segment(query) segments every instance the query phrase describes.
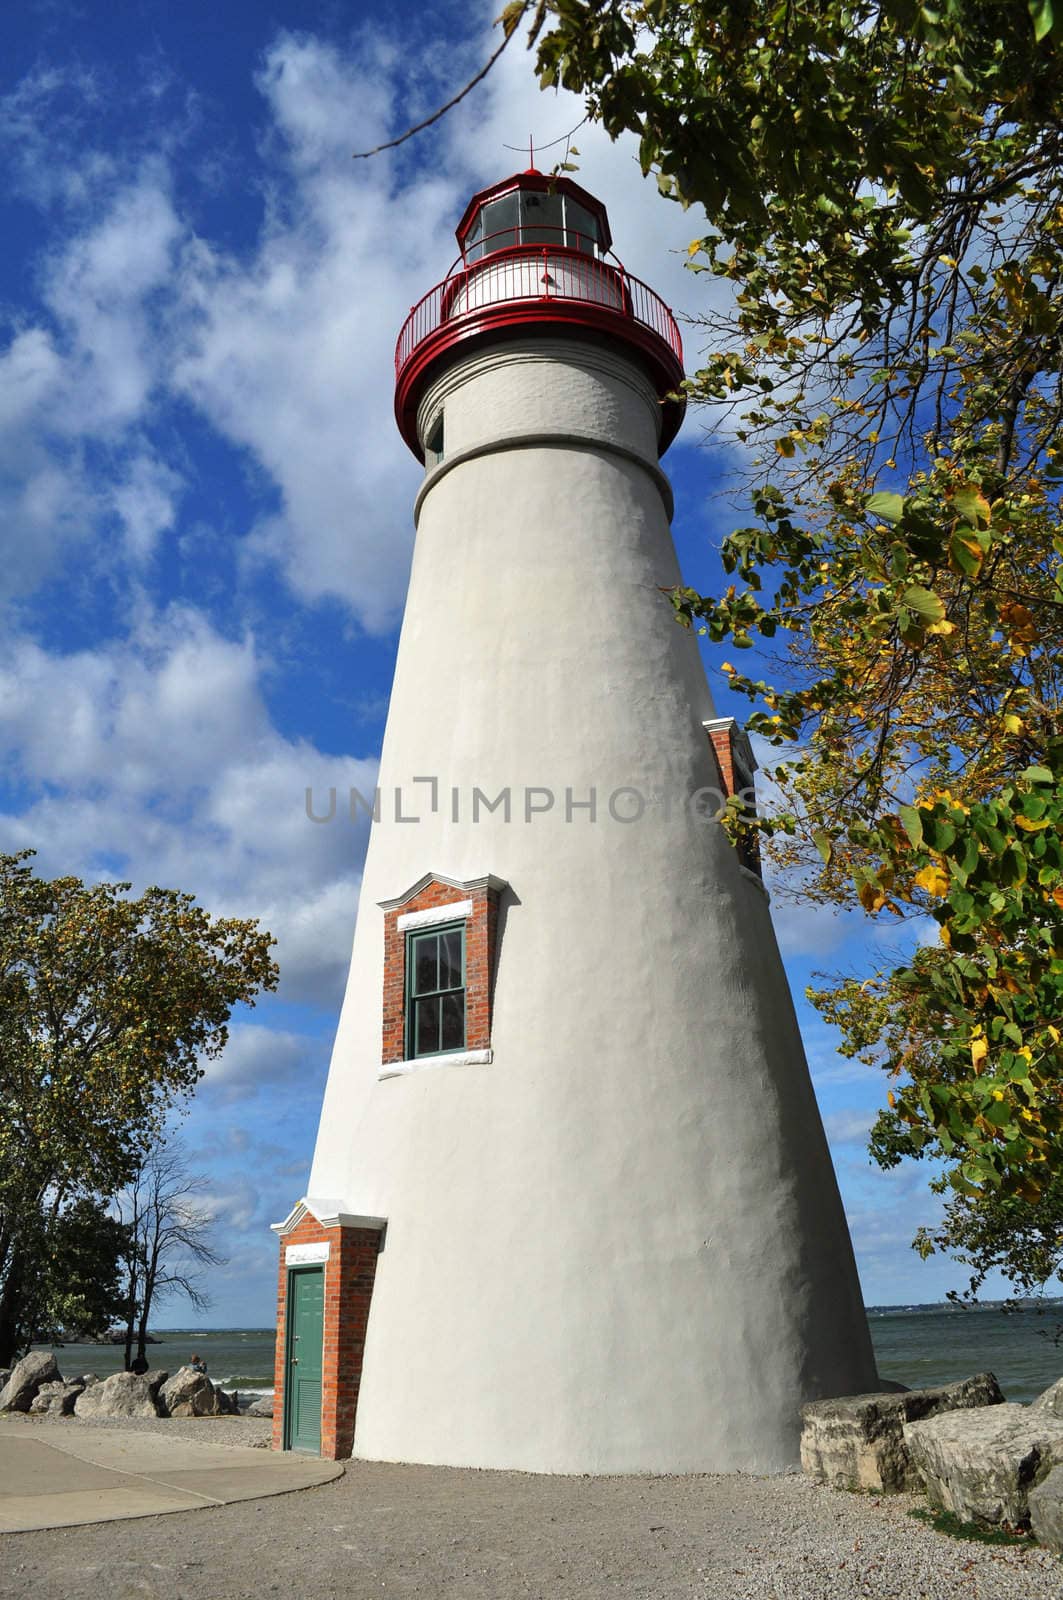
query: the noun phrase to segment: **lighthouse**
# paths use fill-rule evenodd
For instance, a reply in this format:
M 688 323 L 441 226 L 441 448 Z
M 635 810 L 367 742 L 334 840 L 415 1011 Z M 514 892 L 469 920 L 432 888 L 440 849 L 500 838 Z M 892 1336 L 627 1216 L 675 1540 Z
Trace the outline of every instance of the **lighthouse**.
M 753 804 L 753 754 L 741 729 L 715 712 L 694 638 L 676 625 L 666 591 L 681 581 L 670 532 L 673 493 L 659 461 L 683 421 L 681 337 L 668 307 L 615 258 L 604 205 L 574 182 L 528 170 L 476 194 L 459 223 L 456 267 L 410 311 L 395 356 L 397 426 L 425 470 L 413 509 L 417 538 L 376 794 L 340 798 L 373 814 L 352 955 L 307 1193 L 276 1228 L 280 1240 L 275 1446 L 370 1459 L 558 1473 L 777 1471 L 796 1463 L 802 1402 L 875 1388 L 876 1373 L 849 1235 L 756 860 L 736 851 L 716 818 L 730 794 Z

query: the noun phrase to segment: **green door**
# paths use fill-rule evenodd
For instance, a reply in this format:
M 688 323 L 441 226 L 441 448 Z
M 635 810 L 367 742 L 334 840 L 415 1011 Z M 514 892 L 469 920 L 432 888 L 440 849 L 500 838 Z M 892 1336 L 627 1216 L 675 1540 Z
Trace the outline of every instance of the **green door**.
M 322 1266 L 291 1270 L 289 1275 L 287 1372 L 285 1388 L 285 1448 L 319 1454 L 321 1438 L 322 1370 L 324 1307 L 324 1272 Z

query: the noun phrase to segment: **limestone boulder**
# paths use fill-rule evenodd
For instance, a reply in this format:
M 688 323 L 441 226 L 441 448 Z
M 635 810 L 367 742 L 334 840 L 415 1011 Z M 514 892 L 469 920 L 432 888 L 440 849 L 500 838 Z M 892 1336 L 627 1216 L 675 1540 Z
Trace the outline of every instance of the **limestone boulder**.
M 51 1351 L 30 1353 L 17 1362 L 0 1394 L 0 1413 L 12 1411 L 28 1412 L 35 1397 L 42 1384 L 62 1379 L 55 1359 Z
M 73 1415 L 76 1399 L 83 1391 L 85 1386 L 81 1379 L 67 1381 L 57 1380 L 41 1385 L 30 1407 L 31 1414 Z
M 167 1415 L 160 1393 L 167 1377 L 166 1371 L 141 1375 L 122 1371 L 88 1387 L 76 1398 L 74 1412 L 79 1417 L 154 1417 Z
M 1063 1465 L 1054 1466 L 1046 1477 L 1029 1492 L 1030 1527 L 1038 1543 L 1057 1554 L 1063 1554 Z
M 960 1382 L 927 1389 L 889 1391 L 810 1402 L 802 1408 L 801 1462 L 804 1472 L 815 1480 L 841 1489 L 895 1492 L 921 1488 L 923 1482 L 911 1462 L 904 1435 L 905 1424 L 959 1409 L 996 1407 L 1005 1401 L 994 1374 L 984 1373 Z
M 175 1417 L 213 1416 L 233 1414 L 236 1408 L 229 1395 L 212 1384 L 208 1376 L 183 1365 L 163 1387 L 161 1398 L 169 1415 Z
M 1032 1402 L 1031 1409 L 1045 1411 L 1054 1416 L 1063 1419 L 1063 1377 L 1052 1385 Z
M 922 1477 L 931 1505 L 954 1514 L 961 1521 L 991 1526 L 1027 1527 L 1030 1519 L 1029 1494 L 1055 1467 L 1063 1463 L 1063 1421 L 1042 1410 L 1011 1404 L 973 1410 L 957 1411 L 906 1424 L 903 1432 L 911 1461 Z
M 247 1409 L 247 1416 L 259 1418 L 273 1418 L 274 1404 L 273 1396 L 264 1396 L 251 1404 Z

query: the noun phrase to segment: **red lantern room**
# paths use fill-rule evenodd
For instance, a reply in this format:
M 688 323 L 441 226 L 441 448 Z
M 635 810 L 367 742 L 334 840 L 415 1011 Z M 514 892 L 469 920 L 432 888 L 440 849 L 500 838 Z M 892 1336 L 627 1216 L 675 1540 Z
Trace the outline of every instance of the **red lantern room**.
M 537 326 L 553 335 L 564 329 L 591 339 L 626 343 L 635 353 L 653 381 L 662 404 L 661 454 L 672 441 L 682 420 L 686 402 L 675 394 L 683 376 L 682 342 L 673 314 L 655 293 L 628 273 L 611 252 L 611 235 L 605 206 L 567 177 L 550 177 L 531 169 L 503 180 L 473 196 L 455 232 L 461 254 L 445 279 L 413 307 L 399 337 L 396 353 L 396 417 L 402 435 L 418 459 L 425 459 L 417 428 L 417 407 L 428 380 L 455 349 L 465 353 L 475 344 L 527 336 Z

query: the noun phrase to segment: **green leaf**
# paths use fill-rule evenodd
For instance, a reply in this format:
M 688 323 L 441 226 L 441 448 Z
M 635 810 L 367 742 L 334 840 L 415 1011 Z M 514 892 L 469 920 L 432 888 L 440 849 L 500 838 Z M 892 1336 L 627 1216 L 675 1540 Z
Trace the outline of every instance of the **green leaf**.
M 910 806 L 901 806 L 898 813 L 903 827 L 912 845 L 917 847 L 923 843 L 923 827 L 921 814 L 917 808 Z
M 869 515 L 878 517 L 887 522 L 894 523 L 900 521 L 904 514 L 905 500 L 901 495 L 893 492 L 881 491 L 871 495 L 865 502 L 865 510 Z
M 823 831 L 817 831 L 813 836 L 813 840 L 819 853 L 823 860 L 824 864 L 829 866 L 833 855 L 833 842 L 829 834 Z
M 905 591 L 903 598 L 904 605 L 925 623 L 934 623 L 943 620 L 945 616 L 945 604 L 937 594 L 921 586 L 914 586 Z
M 956 831 L 951 823 L 935 818 L 924 818 L 924 835 L 930 848 L 940 853 L 946 852 L 956 839 Z
M 968 577 L 974 578 L 978 576 L 984 562 L 984 553 L 976 541 L 953 532 L 949 541 L 949 562 L 953 569 Z
M 1034 765 L 1025 769 L 1022 776 L 1030 782 L 1037 784 L 1055 784 L 1055 778 L 1050 770 L 1040 765 Z
M 952 497 L 952 505 L 964 522 L 975 528 L 988 528 L 991 518 L 991 505 L 975 483 L 964 483 L 954 490 Z
M 1053 0 L 1028 0 L 1028 9 L 1033 22 L 1035 41 L 1040 42 L 1052 32 L 1054 25 L 1054 19 Z

